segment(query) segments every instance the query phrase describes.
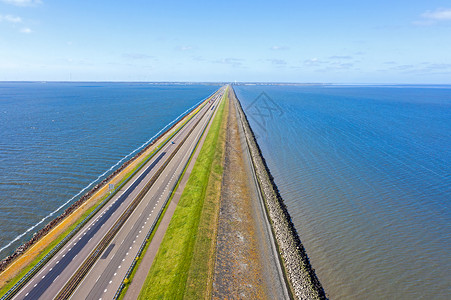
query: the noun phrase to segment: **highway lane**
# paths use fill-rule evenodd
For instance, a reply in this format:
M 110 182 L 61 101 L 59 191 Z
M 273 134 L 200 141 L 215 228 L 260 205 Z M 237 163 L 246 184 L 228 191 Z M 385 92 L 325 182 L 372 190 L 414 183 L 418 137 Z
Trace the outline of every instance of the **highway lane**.
M 193 134 L 193 138 L 191 142 L 186 142 L 179 151 L 185 155 L 180 155 L 177 159 L 173 159 L 143 200 L 124 226 L 112 242 L 115 246 L 109 255 L 103 260 L 99 260 L 73 295 L 72 299 L 109 299 L 113 298 L 140 247 L 157 216 L 160 209 L 162 209 L 165 201 L 170 195 L 172 189 L 176 183 L 190 157 L 190 156 L 201 136 L 203 129 L 207 126 L 211 112 L 202 121 L 200 125 Z
M 35 275 L 15 297 L 15 299 L 52 299 L 81 264 L 85 258 L 98 243 L 136 196 L 146 183 L 164 163 L 166 159 L 175 149 L 175 144 L 168 142 L 146 165 L 135 177 L 135 179 L 130 180 L 97 214 L 92 220 L 85 225 L 83 229 L 70 240 L 46 265 L 42 270 Z M 197 121 L 197 117 L 193 117 L 173 138 L 177 141 L 187 134 Z M 209 109 L 209 105 L 205 105 L 196 115 L 199 116 Z

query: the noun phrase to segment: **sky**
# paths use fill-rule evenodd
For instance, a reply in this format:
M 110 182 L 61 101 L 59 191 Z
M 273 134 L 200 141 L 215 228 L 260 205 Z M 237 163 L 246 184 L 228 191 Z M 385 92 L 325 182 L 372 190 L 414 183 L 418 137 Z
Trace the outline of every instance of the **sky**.
M 284 1 L 234 1 L 168 1 L 40 0 L 0 0 L 0 81 L 226 81 L 328 83 L 360 83 L 451 84 L 451 1 L 395 0 L 364 1 L 360 0 Z

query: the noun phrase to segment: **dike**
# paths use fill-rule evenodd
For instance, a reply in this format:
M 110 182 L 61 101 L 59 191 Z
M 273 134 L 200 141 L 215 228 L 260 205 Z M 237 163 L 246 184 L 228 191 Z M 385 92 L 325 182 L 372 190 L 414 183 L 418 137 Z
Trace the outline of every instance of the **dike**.
M 256 174 L 265 203 L 266 209 L 277 244 L 279 254 L 290 289 L 294 298 L 299 299 L 327 299 L 325 292 L 311 265 L 305 249 L 302 244 L 296 229 L 272 176 L 256 140 L 255 136 L 250 126 L 242 107 L 232 87 L 231 94 L 237 102 L 241 121 L 245 134 L 247 143 L 251 153 L 252 160 Z

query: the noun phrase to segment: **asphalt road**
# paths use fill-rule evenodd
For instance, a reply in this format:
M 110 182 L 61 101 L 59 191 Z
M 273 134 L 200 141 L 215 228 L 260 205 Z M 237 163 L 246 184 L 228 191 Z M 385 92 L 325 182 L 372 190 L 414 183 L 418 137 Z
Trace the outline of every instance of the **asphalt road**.
M 216 110 L 225 88 L 224 86 L 212 97 L 215 101 L 208 102 L 150 161 L 95 215 L 28 283 L 15 295 L 14 299 L 53 299 L 82 264 L 86 258 L 112 227 L 148 182 L 163 165 L 163 170 L 144 197 L 101 255 L 72 295 L 72 299 L 111 299 L 115 294 L 135 256 L 163 205 L 170 193 L 181 173 L 210 118 Z M 176 149 L 179 143 L 183 141 L 186 136 L 187 138 L 169 162 L 166 161 Z

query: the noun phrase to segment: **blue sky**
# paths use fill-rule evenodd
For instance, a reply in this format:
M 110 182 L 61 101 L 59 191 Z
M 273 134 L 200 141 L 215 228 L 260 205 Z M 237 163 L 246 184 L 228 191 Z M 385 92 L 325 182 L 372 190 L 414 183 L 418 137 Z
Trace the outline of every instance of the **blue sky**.
M 235 81 L 377 83 L 451 83 L 451 2 L 430 0 L 364 1 L 345 0 L 301 1 L 164 1 L 4 0 L 0 0 L 0 80 L 149 81 Z

